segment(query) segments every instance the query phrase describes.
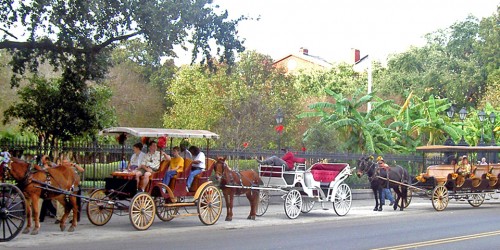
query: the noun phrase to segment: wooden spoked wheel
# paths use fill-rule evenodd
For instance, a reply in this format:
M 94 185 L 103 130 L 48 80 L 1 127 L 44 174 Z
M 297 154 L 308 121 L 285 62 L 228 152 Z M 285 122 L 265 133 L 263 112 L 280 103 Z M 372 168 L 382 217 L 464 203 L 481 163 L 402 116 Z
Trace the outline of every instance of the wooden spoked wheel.
M 90 194 L 90 200 L 87 204 L 87 208 L 86 209 L 88 218 L 91 223 L 97 226 L 102 226 L 109 222 L 113 214 L 114 205 L 109 203 L 110 199 L 105 193 L 104 189 L 97 189 Z
M 162 197 L 155 197 L 156 211 L 156 215 L 163 221 L 169 221 L 175 218 L 175 217 L 178 213 L 179 209 L 178 207 L 165 207 L 164 204 L 166 203 L 166 199 Z
M 4 242 L 9 241 L 13 239 L 20 233 L 24 226 L 26 218 L 26 207 L 25 198 L 23 194 L 20 189 L 13 185 L 4 183 L 0 183 L 0 242 Z
M 222 195 L 220 190 L 216 187 L 212 185 L 208 185 L 203 188 L 201 193 L 197 202 L 197 207 L 200 221 L 206 225 L 211 225 L 215 224 L 218 220 L 222 212 Z
M 478 207 L 482 205 L 485 199 L 485 194 L 473 194 L 469 197 L 468 202 L 469 204 L 474 207 Z
M 433 190 L 432 195 L 432 204 L 435 210 L 438 211 L 442 211 L 447 207 L 449 200 L 449 196 L 448 191 L 446 187 L 441 185 L 437 185 Z
M 347 184 L 343 183 L 338 186 L 338 187 L 335 193 L 335 195 L 333 203 L 333 207 L 335 212 L 338 216 L 342 216 L 346 215 L 349 211 L 351 207 L 352 203 L 352 195 L 350 187 Z
M 301 211 L 302 207 L 302 198 L 300 192 L 294 189 L 295 190 L 291 190 L 286 194 L 285 199 L 284 205 L 285 213 L 289 219 L 294 219 L 298 217 Z
M 303 200 L 301 210 L 302 213 L 307 213 L 311 211 L 314 207 L 315 203 L 315 200 L 307 197 L 308 198 L 303 198 Z
M 266 212 L 268 208 L 270 200 L 270 195 L 268 190 L 260 190 L 259 195 L 259 202 L 257 211 L 256 215 L 259 216 L 263 216 Z
M 129 209 L 129 217 L 132 224 L 137 230 L 146 230 L 151 226 L 154 221 L 156 210 L 155 202 L 151 196 L 147 193 L 142 192 L 137 194 L 132 198 L 131 203 Z

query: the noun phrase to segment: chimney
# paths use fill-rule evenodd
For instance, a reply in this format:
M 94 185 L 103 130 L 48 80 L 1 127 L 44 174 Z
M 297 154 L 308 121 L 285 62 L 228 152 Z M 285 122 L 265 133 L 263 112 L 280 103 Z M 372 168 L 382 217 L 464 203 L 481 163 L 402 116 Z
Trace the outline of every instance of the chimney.
M 308 55 L 308 49 L 303 47 L 300 47 L 299 52 L 301 54 Z
M 356 49 L 352 49 L 352 50 L 354 53 L 354 63 L 358 62 L 360 59 L 360 50 Z

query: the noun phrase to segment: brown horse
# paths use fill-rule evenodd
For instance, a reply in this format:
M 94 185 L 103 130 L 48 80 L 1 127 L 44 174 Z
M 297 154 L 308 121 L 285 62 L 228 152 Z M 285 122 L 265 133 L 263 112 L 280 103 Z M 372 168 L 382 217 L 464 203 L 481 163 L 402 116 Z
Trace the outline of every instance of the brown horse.
M 39 198 L 50 199 L 54 199 L 60 202 L 65 208 L 65 213 L 61 219 L 60 226 L 61 231 L 65 230 L 66 225 L 65 223 L 71 209 L 73 210 L 73 217 L 71 227 L 67 230 L 72 233 L 77 225 L 77 215 L 78 213 L 77 198 L 74 196 L 67 195 L 57 191 L 47 190 L 39 187 L 45 187 L 51 189 L 55 188 L 65 192 L 76 194 L 79 183 L 79 177 L 71 167 L 59 166 L 42 171 L 36 170 L 40 168 L 16 158 L 11 158 L 9 165 L 9 170 L 10 174 L 16 181 L 18 186 L 23 192 L 25 196 L 27 204 L 26 208 L 27 220 L 27 226 L 22 233 L 29 233 L 31 226 L 31 217 L 34 216 L 34 228 L 31 234 L 37 235 L 40 227 L 39 216 Z
M 234 195 L 239 195 L 246 194 L 247 197 L 250 203 L 251 208 L 250 213 L 247 219 L 255 220 L 259 201 L 259 189 L 251 189 L 251 187 L 257 187 L 262 183 L 258 174 L 253 170 L 235 171 L 230 169 L 226 163 L 224 157 L 218 157 L 214 167 L 216 179 L 218 180 L 225 199 L 227 211 L 226 221 L 232 221 L 233 211 L 232 213 Z M 242 188 L 235 188 L 227 187 L 227 185 L 234 186 L 239 186 Z

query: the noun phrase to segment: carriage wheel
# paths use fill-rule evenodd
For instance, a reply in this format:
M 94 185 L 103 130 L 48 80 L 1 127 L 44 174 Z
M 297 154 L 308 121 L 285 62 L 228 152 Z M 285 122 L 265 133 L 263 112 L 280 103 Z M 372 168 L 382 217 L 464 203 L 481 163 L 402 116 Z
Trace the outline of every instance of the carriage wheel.
M 222 212 L 222 195 L 219 189 L 212 185 L 208 185 L 204 187 L 201 193 L 197 203 L 197 207 L 200 221 L 206 225 L 212 225 L 217 222 Z
M 473 194 L 469 197 L 473 199 L 468 199 L 468 203 L 472 206 L 474 207 L 478 207 L 482 205 L 485 199 L 485 194 Z
M 10 241 L 16 237 L 20 233 L 24 226 L 26 218 L 26 205 L 25 198 L 23 194 L 20 189 L 15 186 L 10 184 L 0 183 L 0 242 Z
M 90 194 L 90 199 L 87 205 L 86 209 L 88 218 L 91 223 L 97 226 L 102 226 L 109 222 L 113 214 L 114 205 L 109 203 L 110 199 L 105 193 L 104 189 L 97 189 Z
M 433 190 L 432 195 L 432 204 L 434 208 L 436 211 L 440 211 L 444 210 L 447 206 L 449 201 L 448 191 L 446 187 L 441 185 L 437 185 Z
M 132 224 L 137 230 L 145 230 L 149 228 L 152 224 L 155 218 L 156 208 L 155 203 L 152 197 L 147 193 L 142 192 L 137 194 L 132 198 L 129 209 L 129 217 Z
M 175 217 L 178 213 L 179 209 L 178 207 L 171 208 L 173 207 L 167 207 L 163 206 L 166 202 L 165 198 L 161 197 L 155 197 L 156 211 L 156 215 L 163 221 L 170 221 L 175 218 Z
M 302 213 L 306 213 L 310 212 L 313 208 L 315 204 L 315 200 L 307 197 L 308 198 L 303 198 L 303 200 L 301 210 Z
M 301 211 L 302 205 L 302 198 L 300 192 L 294 189 L 289 191 L 286 195 L 284 205 L 285 213 L 289 219 L 294 219 L 298 217 Z
M 269 191 L 267 190 L 260 190 L 259 195 L 259 202 L 257 211 L 256 215 L 259 216 L 263 216 L 266 212 L 268 208 L 270 199 Z
M 407 191 L 407 196 L 404 208 L 407 208 L 411 202 L 412 198 L 412 192 L 410 188 L 408 188 Z M 402 204 L 402 200 L 401 198 L 398 204 L 398 207 L 401 208 Z M 394 193 L 393 197 L 397 198 L 397 195 L 394 191 L 393 195 Z
M 352 203 L 352 196 L 350 187 L 347 184 L 343 183 L 339 185 L 335 194 L 333 205 L 334 210 L 338 216 L 342 216 L 346 215 L 349 211 Z

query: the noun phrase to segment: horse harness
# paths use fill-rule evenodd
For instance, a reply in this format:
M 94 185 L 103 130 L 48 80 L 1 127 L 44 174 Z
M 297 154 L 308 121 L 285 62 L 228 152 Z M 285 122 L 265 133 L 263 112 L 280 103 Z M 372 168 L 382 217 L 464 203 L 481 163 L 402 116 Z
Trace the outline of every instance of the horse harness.
M 243 181 L 242 177 L 249 181 L 253 187 L 255 184 L 255 183 L 244 176 L 241 175 L 240 171 L 231 171 L 233 172 L 238 176 L 239 182 L 242 187 L 243 185 Z M 228 184 L 230 185 L 234 185 L 238 183 L 235 183 L 235 180 L 232 174 L 229 174 L 229 180 Z M 227 168 L 229 171 L 229 168 L 225 161 L 222 169 L 221 178 L 222 180 L 224 177 L 224 173 Z M 252 171 L 254 171 L 253 169 Z

